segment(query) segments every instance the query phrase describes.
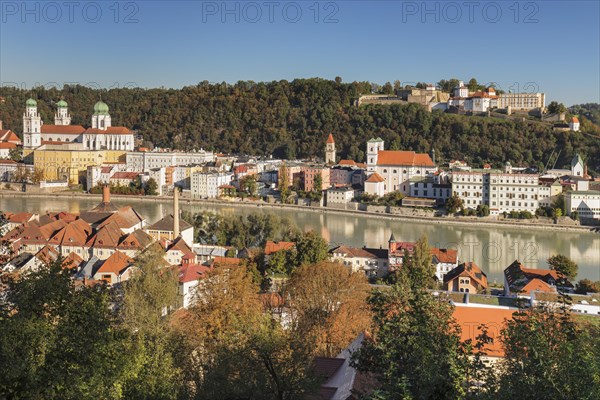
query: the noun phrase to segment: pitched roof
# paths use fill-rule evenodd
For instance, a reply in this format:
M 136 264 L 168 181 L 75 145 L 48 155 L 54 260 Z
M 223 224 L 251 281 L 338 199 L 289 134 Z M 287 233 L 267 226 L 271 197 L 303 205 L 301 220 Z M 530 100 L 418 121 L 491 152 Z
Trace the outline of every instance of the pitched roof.
M 54 133 L 59 134 L 69 134 L 78 135 L 82 134 L 85 130 L 81 125 L 53 125 L 43 124 L 41 127 L 41 133 L 48 134 Z
M 572 116 L 572 121 L 570 122 L 575 123 L 579 123 L 579 122 L 578 118 L 574 116 L 573 118 Z
M 0 149 L 12 149 L 17 148 L 17 144 L 10 142 L 0 142 Z
M 117 275 L 121 274 L 126 268 L 134 262 L 134 260 L 125 254 L 119 251 L 115 251 L 100 267 L 95 273 L 113 273 Z
M 38 226 L 32 225 L 22 225 L 16 227 L 10 231 L 5 234 L 1 239 L 13 242 L 19 240 L 24 243 L 31 244 L 45 244 L 47 241 L 47 237 L 45 237 Z
M 133 249 L 140 250 L 145 248 L 152 243 L 153 240 L 152 237 L 145 232 L 139 229 L 138 229 L 123 238 L 117 247 L 119 249 Z
M 241 262 L 241 258 L 229 257 L 218 256 L 208 262 L 212 261 L 211 265 L 223 265 L 236 266 L 240 264 Z
M 142 174 L 138 172 L 130 172 L 118 171 L 120 172 L 116 172 L 109 178 L 112 179 L 123 179 L 132 180 L 137 179 L 137 177 Z
M 556 290 L 552 287 L 542 280 L 538 278 L 532 278 L 526 285 L 521 288 L 521 292 L 529 294 L 531 291 L 550 292 L 556 292 Z
M 10 142 L 21 143 L 20 139 L 15 133 L 10 130 L 4 130 L 0 129 L 0 142 Z
M 334 140 L 334 139 L 331 133 L 330 133 L 327 139 L 326 143 L 331 144 L 335 143 Z
M 477 336 L 481 334 L 480 325 L 485 324 L 489 329 L 488 334 L 494 339 L 492 343 L 486 345 L 484 350 L 488 356 L 497 357 L 504 357 L 504 350 L 499 339 L 499 333 L 505 326 L 507 320 L 512 319 L 514 312 L 519 310 L 513 309 L 496 307 L 474 306 L 459 304 L 455 304 L 453 316 L 461 327 L 461 339 L 463 342 L 470 339 L 473 343 L 477 340 Z
M 178 275 L 180 283 L 185 283 L 195 281 L 199 279 L 204 276 L 204 275 L 213 268 L 207 266 L 196 264 L 187 264 L 179 268 L 179 275 Z
M 517 292 L 521 291 L 534 279 L 538 279 L 553 287 L 559 279 L 557 271 L 548 269 L 535 269 L 527 268 L 517 260 L 516 260 L 503 271 L 510 290 L 513 292 Z M 542 289 L 541 285 L 534 283 L 532 287 L 538 286 Z M 566 286 L 572 286 L 571 282 L 567 282 Z
M 40 226 L 40 230 L 44 235 L 47 238 L 49 238 L 56 234 L 58 231 L 65 227 L 68 223 L 67 221 L 63 220 L 56 220 L 49 223 Z
M 267 241 L 265 245 L 264 253 L 265 255 L 269 255 L 282 250 L 290 250 L 294 248 L 295 248 L 295 242 L 280 241 L 278 242 L 271 241 Z
M 338 165 L 351 166 L 355 166 L 356 164 L 357 163 L 353 160 L 340 160 L 338 163 Z
M 98 229 L 102 228 L 102 227 L 111 223 L 115 223 L 122 229 L 129 229 L 139 224 L 144 220 L 142 216 L 135 211 L 131 206 L 126 206 L 119 209 L 114 213 L 100 223 L 97 228 Z
M 118 246 L 121 236 L 123 236 L 123 232 L 116 223 L 113 222 L 103 226 L 87 241 L 87 246 L 91 247 L 106 248 L 115 248 Z
M 344 364 L 345 360 L 344 358 L 320 357 L 316 357 L 314 361 L 313 370 L 316 375 L 322 378 L 328 379 Z
M 70 252 L 67 257 L 65 257 L 61 265 L 63 268 L 72 269 L 77 269 L 83 262 L 84 261 L 80 256 L 73 252 Z
M 186 254 L 192 251 L 188 244 L 183 240 L 181 236 L 180 236 L 170 243 L 168 243 L 167 251 L 179 251 L 184 254 Z
M 146 230 L 150 230 L 165 231 L 173 232 L 174 228 L 174 218 L 172 214 L 169 214 L 164 217 L 149 227 L 146 228 Z M 180 231 L 186 230 L 192 226 L 181 218 L 179 223 L 180 227 Z
M 45 264 L 46 264 L 50 263 L 58 258 L 59 254 L 57 250 L 52 246 L 46 245 L 35 254 L 35 255 L 39 260 Z
M 378 154 L 377 165 L 389 165 L 412 166 L 434 167 L 434 164 L 429 155 L 425 153 L 416 153 L 412 151 L 379 150 Z
M 113 214 L 114 211 L 103 211 L 95 210 L 100 208 L 105 203 L 100 203 L 94 210 L 90 211 L 85 211 L 80 213 L 80 219 L 81 219 L 93 225 L 101 222 Z M 116 207 L 110 203 L 107 203 L 109 207 L 112 207 L 116 211 Z
M 61 229 L 50 238 L 48 242 L 55 245 L 68 246 L 85 246 L 88 237 L 92 232 L 91 226 L 86 222 L 78 218 Z
M 383 177 L 382 176 L 375 172 L 365 181 L 367 182 L 378 183 L 383 182 L 385 181 Z
M 431 256 L 436 258 L 439 262 L 444 263 L 456 263 L 457 259 L 458 251 L 453 249 L 449 249 L 431 248 L 430 251 Z
M 342 245 L 330 250 L 330 253 L 339 253 L 343 254 L 347 257 L 372 258 L 387 258 L 388 254 L 387 249 L 380 249 L 370 248 L 362 247 L 364 248 L 353 247 Z
M 87 134 L 113 134 L 111 135 L 118 134 L 116 135 L 121 134 L 125 135 L 128 134 L 132 134 L 132 133 L 128 128 L 124 127 L 119 127 L 115 126 L 113 127 L 109 127 L 105 130 L 94 128 L 89 128 L 87 129 L 82 133 Z
M 467 276 L 474 280 L 476 283 L 484 289 L 488 287 L 487 277 L 485 273 L 473 262 L 467 262 L 459 265 L 453 269 L 444 276 L 444 283 L 450 282 L 460 276 Z
M 33 213 L 25 212 L 19 212 L 13 214 L 8 217 L 8 221 L 12 223 L 23 223 L 29 221 L 34 215 Z

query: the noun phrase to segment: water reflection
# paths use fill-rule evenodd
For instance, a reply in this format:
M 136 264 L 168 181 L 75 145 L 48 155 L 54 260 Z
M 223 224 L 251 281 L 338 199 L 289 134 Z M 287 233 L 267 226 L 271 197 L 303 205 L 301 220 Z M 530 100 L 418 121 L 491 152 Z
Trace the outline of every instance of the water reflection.
M 528 267 L 546 267 L 545 260 L 552 255 L 558 253 L 567 255 L 579 264 L 579 277 L 600 280 L 600 235 L 586 232 L 563 232 L 534 230 L 522 228 L 498 227 L 487 228 L 444 225 L 427 222 L 397 221 L 379 217 L 371 217 L 296 210 L 274 209 L 262 207 L 205 206 L 183 202 L 181 209 L 193 212 L 211 211 L 223 214 L 243 216 L 253 213 L 268 213 L 291 219 L 300 229 L 317 231 L 329 242 L 360 246 L 378 247 L 386 245 L 392 231 L 398 241 L 414 241 L 426 234 L 432 246 L 454 248 L 459 251 L 459 258 L 464 261 L 474 261 L 487 273 L 490 281 L 502 281 L 502 270 L 517 258 Z M 36 212 L 69 210 L 71 212 L 78 212 L 94 207 L 98 200 L 63 198 L 0 198 L 0 210 L 13 212 L 26 210 Z M 152 223 L 172 212 L 172 204 L 168 202 L 164 203 L 114 199 L 118 205 L 132 205 Z

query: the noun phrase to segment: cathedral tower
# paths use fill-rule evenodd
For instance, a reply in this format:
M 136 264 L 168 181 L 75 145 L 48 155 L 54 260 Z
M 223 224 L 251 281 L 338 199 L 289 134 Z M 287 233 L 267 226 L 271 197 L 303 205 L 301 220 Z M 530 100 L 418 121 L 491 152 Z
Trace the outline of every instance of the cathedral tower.
M 39 147 L 41 144 L 41 127 L 43 123 L 41 118 L 37 110 L 37 102 L 31 98 L 26 101 L 26 108 L 23 117 L 23 136 L 24 142 L 23 144 L 24 148 L 31 149 Z
M 325 162 L 328 164 L 335 164 L 336 160 L 336 156 L 335 143 L 333 136 L 330 133 L 326 142 L 325 153 Z

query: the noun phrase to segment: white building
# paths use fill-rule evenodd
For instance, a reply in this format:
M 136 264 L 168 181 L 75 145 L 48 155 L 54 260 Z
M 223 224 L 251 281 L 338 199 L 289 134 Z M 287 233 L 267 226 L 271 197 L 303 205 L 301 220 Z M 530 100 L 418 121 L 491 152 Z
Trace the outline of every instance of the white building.
M 576 132 L 580 130 L 580 123 L 577 117 L 572 117 L 571 121 L 569 123 L 569 129 Z
M 389 270 L 388 261 L 388 249 L 358 248 L 342 245 L 330 250 L 330 260 L 340 262 L 347 267 L 353 272 L 364 272 L 367 277 L 382 277 L 388 274 Z
M 498 108 L 511 108 L 511 110 L 522 110 L 527 111 L 535 109 L 543 109 L 545 106 L 545 93 L 502 93 L 498 99 Z
M 367 142 L 367 170 L 369 174 L 377 173 L 384 181 L 383 190 L 384 194 L 395 191 L 398 191 L 407 195 L 410 193 L 410 180 L 415 177 L 424 177 L 434 173 L 436 168 L 432 160 L 428 154 L 411 151 L 400 151 L 384 150 L 384 141 L 380 138 L 372 139 Z M 365 190 L 367 193 L 366 184 L 365 182 Z
M 26 103 L 26 107 L 23 119 L 24 148 L 29 149 L 37 148 L 43 144 L 59 144 L 80 145 L 81 150 L 113 150 L 132 151 L 134 147 L 134 135 L 127 127 L 111 126 L 111 118 L 108 107 L 104 102 L 100 101 L 95 104 L 91 122 L 92 127 L 87 129 L 79 125 L 70 125 L 71 119 L 66 102 L 62 100 L 57 103 L 57 111 L 55 115 L 54 125 L 44 124 L 37 110 L 37 102 L 30 98 Z
M 489 169 L 465 171 L 453 171 L 452 192 L 462 199 L 465 208 L 475 208 L 479 205 L 488 205 L 491 215 L 497 215 L 504 212 L 517 211 L 528 211 L 534 214 L 539 206 L 539 176 L 534 174 L 513 173 L 508 162 L 505 172 Z
M 356 190 L 351 187 L 347 186 L 340 187 L 333 187 L 326 190 L 326 203 L 328 206 L 337 204 L 342 205 L 350 203 L 356 196 Z
M 191 165 L 198 165 L 214 161 L 215 157 L 213 153 L 204 151 L 202 148 L 200 151 L 186 152 L 130 152 L 126 154 L 126 162 L 129 168 L 136 171 L 146 171 L 152 169 L 164 167 Z
M 451 184 L 446 181 L 440 180 L 438 176 L 433 176 L 429 177 L 416 177 L 410 180 L 410 197 L 421 198 L 435 199 L 438 203 L 443 204 L 452 194 L 452 189 Z
M 600 191 L 568 191 L 565 195 L 566 208 L 569 215 L 576 211 L 579 215 L 580 219 L 591 219 L 600 220 Z
M 191 179 L 191 197 L 195 199 L 210 198 L 216 198 L 219 194 L 219 186 L 230 184 L 233 178 L 233 174 L 228 172 L 197 172 L 192 174 Z

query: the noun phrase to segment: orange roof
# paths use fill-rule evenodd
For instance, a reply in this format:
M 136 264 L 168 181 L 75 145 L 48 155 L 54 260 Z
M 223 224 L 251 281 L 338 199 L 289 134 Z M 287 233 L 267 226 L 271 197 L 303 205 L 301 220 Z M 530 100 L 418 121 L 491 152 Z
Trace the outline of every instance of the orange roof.
M 153 241 L 152 237 L 145 232 L 138 229 L 128 235 L 122 240 L 118 246 L 119 249 L 135 249 L 140 250 L 145 248 Z
M 338 165 L 353 166 L 357 165 L 355 161 L 353 160 L 340 160 L 338 164 Z
M 368 182 L 372 182 L 377 183 L 384 182 L 384 178 L 379 175 L 379 174 L 375 172 L 365 181 Z
M 49 239 L 49 243 L 56 245 L 69 246 L 85 246 L 88 236 L 91 234 L 92 230 L 91 226 L 86 222 L 80 219 L 77 219 L 67 225 L 56 233 Z
M 453 269 L 444 276 L 444 283 L 450 282 L 460 276 L 467 276 L 474 280 L 477 283 L 484 289 L 488 287 L 487 276 L 481 270 L 474 262 L 466 262 L 468 263 L 463 263 Z
M 0 142 L 0 149 L 13 149 L 17 147 L 17 144 L 10 142 Z
M 125 254 L 118 251 L 115 251 L 101 266 L 96 273 L 113 273 L 118 275 L 131 264 L 135 261 Z
M 331 144 L 335 143 L 334 140 L 334 139 L 331 133 L 330 133 L 327 139 L 327 142 L 325 143 Z
M 64 220 L 56 220 L 49 223 L 45 224 L 40 227 L 41 232 L 48 238 L 52 237 L 54 235 L 68 224 L 68 222 Z
M 21 141 L 20 138 L 13 132 L 10 130 L 1 130 L 0 128 L 0 142 L 12 142 L 19 143 L 20 145 Z
M 8 218 L 9 222 L 14 223 L 23 223 L 28 221 L 32 218 L 33 214 L 28 212 L 19 212 L 14 214 L 13 214 L 9 217 Z
M 0 164 L 17 164 L 17 162 L 13 160 L 0 160 Z
M 546 269 L 535 269 L 525 268 L 521 263 L 521 270 L 532 278 L 536 276 L 543 277 L 550 275 L 554 280 L 558 280 L 559 278 L 558 274 L 556 270 Z
M 195 264 L 187 264 L 179 268 L 179 283 L 185 283 L 195 281 L 203 276 L 213 268 L 207 266 Z
M 377 165 L 391 165 L 414 166 L 434 167 L 434 164 L 429 155 L 425 153 L 416 153 L 412 151 L 379 150 L 378 154 Z
M 213 259 L 213 265 L 217 264 L 220 265 L 239 265 L 241 261 L 241 258 L 227 257 L 218 256 Z
M 36 253 L 36 257 L 41 261 L 46 264 L 47 264 L 57 259 L 59 254 L 57 250 L 54 247 L 47 245 L 40 250 Z
M 284 241 L 277 242 L 271 241 L 267 241 L 265 245 L 265 249 L 264 251 L 265 255 L 269 255 L 282 250 L 289 250 L 294 248 L 296 243 L 292 242 L 288 242 Z
M 41 133 L 48 134 L 54 133 L 59 134 L 69 134 L 78 135 L 82 134 L 85 130 L 81 125 L 49 125 L 43 124 L 41 127 Z
M 512 318 L 513 314 L 518 309 L 513 309 L 493 307 L 471 306 L 456 304 L 453 314 L 453 316 L 461 328 L 461 340 L 464 341 L 471 339 L 473 343 L 477 341 L 477 337 L 481 332 L 479 326 L 483 324 L 487 325 L 489 335 L 494 339 L 492 343 L 486 345 L 484 349 L 488 356 L 497 357 L 504 357 L 504 350 L 499 339 L 499 333 L 505 326 L 507 320 Z
M 431 256 L 435 256 L 441 263 L 456 263 L 457 261 L 457 254 L 458 254 L 457 250 L 451 249 L 430 248 L 430 252 Z
M 572 122 L 575 123 L 579 123 L 579 121 L 577 117 L 572 117 Z
M 179 251 L 184 254 L 186 254 L 192 251 L 188 244 L 179 236 L 173 242 L 169 244 L 167 251 Z
M 109 178 L 112 179 L 122 179 L 133 180 L 137 178 L 140 174 L 141 173 L 135 172 L 127 172 L 119 171 L 121 172 L 116 172 Z
M 64 268 L 71 269 L 75 269 L 79 267 L 79 266 L 83 261 L 83 259 L 78 255 L 73 252 L 71 252 L 63 261 L 61 265 Z
M 530 292 L 533 291 L 537 291 L 553 293 L 557 291 L 556 290 L 542 280 L 538 278 L 532 278 L 520 291 L 526 294 L 532 293 Z
M 116 248 L 123 233 L 116 222 L 111 222 L 98 230 L 95 235 L 88 240 L 87 246 L 92 247 L 112 248 Z
M 84 133 L 87 134 L 130 134 L 132 133 L 128 128 L 124 127 L 118 127 L 114 126 L 116 127 L 109 127 L 104 130 L 99 129 L 95 128 L 90 128 L 86 129 Z

